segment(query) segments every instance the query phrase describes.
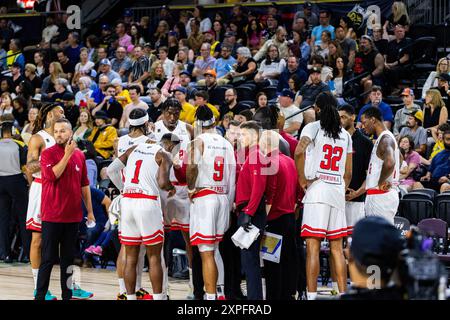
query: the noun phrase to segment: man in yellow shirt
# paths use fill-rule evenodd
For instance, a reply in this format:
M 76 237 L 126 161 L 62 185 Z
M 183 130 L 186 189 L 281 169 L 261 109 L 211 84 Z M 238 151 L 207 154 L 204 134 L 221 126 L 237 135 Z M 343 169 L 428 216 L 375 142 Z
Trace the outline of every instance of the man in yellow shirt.
M 188 121 L 188 116 L 193 113 L 195 114 L 195 108 L 193 105 L 186 101 L 187 93 L 187 89 L 184 87 L 180 86 L 175 89 L 174 94 L 175 98 L 181 103 L 182 107 L 182 108 L 179 119 L 182 121 L 192 125 L 193 123 Z
M 106 123 L 110 120 L 105 111 L 100 110 L 95 113 L 95 126 L 91 134 L 87 139 L 93 143 L 95 149 L 99 155 L 105 159 L 108 159 L 112 157 L 114 152 L 114 142 L 118 137 L 116 129 L 112 126 Z
M 129 92 L 126 88 L 125 91 L 122 86 L 122 83 L 120 79 L 116 79 L 112 80 L 111 84 L 114 85 L 116 92 L 116 100 L 121 104 L 123 108 L 132 102 L 131 99 Z
M 430 165 L 433 158 L 440 152 L 445 149 L 445 148 L 443 140 L 443 133 L 450 130 L 450 125 L 449 123 L 445 123 L 440 125 L 436 131 L 432 131 L 432 134 L 435 141 L 436 141 L 429 158 L 428 160 L 422 157 L 421 158 L 421 164 Z
M 194 108 L 187 116 L 186 122 L 189 123 L 194 123 L 195 119 L 195 113 L 198 107 L 201 106 L 205 105 L 209 108 L 211 109 L 216 120 L 216 123 L 218 123 L 220 117 L 220 113 L 216 107 L 209 103 L 208 104 L 209 97 L 208 93 L 205 91 L 197 91 L 195 94 L 195 104 Z

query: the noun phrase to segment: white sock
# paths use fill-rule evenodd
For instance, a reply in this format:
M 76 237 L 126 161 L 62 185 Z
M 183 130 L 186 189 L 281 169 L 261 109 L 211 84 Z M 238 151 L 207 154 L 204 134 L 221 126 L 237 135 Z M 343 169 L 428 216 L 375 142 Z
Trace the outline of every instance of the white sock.
M 162 293 L 158 294 L 153 294 L 153 300 L 167 300 L 167 295 L 165 293 Z
M 168 277 L 168 268 L 166 265 L 164 256 L 164 252 L 162 249 L 161 254 L 161 264 L 163 272 L 163 278 L 162 293 L 169 295 L 169 291 L 168 282 L 169 284 Z
M 316 300 L 317 296 L 317 292 L 307 292 L 307 300 Z
M 339 293 L 339 290 L 338 283 L 333 281 L 332 284 L 332 289 Z
M 145 260 L 146 248 L 145 246 L 141 246 L 140 248 L 137 265 L 136 266 L 136 276 L 137 274 L 136 281 L 135 290 L 138 291 L 142 288 L 142 276 Z
M 218 272 L 218 276 L 217 287 L 220 291 L 217 292 L 221 295 L 224 295 L 224 267 L 223 260 L 220 253 L 218 245 L 217 244 L 215 248 L 215 252 L 214 256 Z
M 126 288 L 125 283 L 123 278 L 119 278 L 118 280 L 119 284 L 119 293 L 122 294 L 126 293 Z
M 127 294 L 127 300 L 137 300 L 136 295 L 137 294 Z
M 206 293 L 205 296 L 206 294 L 206 300 L 216 300 L 216 294 L 210 294 Z
M 37 287 L 37 281 L 39 269 L 32 269 L 33 278 L 34 282 L 34 288 L 36 291 Z
M 189 294 L 192 294 L 193 292 L 193 281 L 192 272 L 192 268 L 188 268 L 189 274 Z
M 262 278 L 262 288 L 263 296 L 263 300 L 266 300 L 266 279 L 264 278 Z

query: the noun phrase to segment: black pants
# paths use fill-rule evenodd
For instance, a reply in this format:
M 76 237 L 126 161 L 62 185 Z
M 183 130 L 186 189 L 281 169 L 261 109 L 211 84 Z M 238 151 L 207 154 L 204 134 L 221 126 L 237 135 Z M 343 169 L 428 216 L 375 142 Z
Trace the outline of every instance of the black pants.
M 263 232 L 264 232 L 266 220 L 265 202 L 263 198 L 252 219 L 252 224 L 260 229 L 260 234 L 259 236 L 248 249 L 241 249 L 241 260 L 242 270 L 245 275 L 247 283 L 247 300 L 263 300 L 262 283 L 262 274 L 260 264 L 260 245 Z M 238 218 L 238 224 L 239 226 L 245 213 L 241 212 Z
M 75 246 L 77 239 L 79 223 L 60 223 L 42 222 L 42 250 L 41 254 L 42 260 L 39 270 L 38 276 L 36 300 L 44 300 L 46 293 L 48 290 L 52 268 L 59 256 L 60 260 L 62 299 L 65 300 L 70 300 L 72 296 L 71 286 L 72 288 L 71 278 L 73 273 L 73 269 L 68 267 L 74 264 L 73 263 L 75 252 Z
M 266 282 L 266 296 L 267 300 L 293 300 L 296 292 L 296 286 L 298 270 L 298 261 L 295 234 L 295 230 L 296 224 L 295 219 L 295 214 L 286 214 L 274 220 L 268 221 L 267 224 L 266 231 L 283 236 L 281 251 L 280 262 L 276 263 L 264 260 L 264 270 Z
M 10 227 L 14 221 L 18 221 L 21 241 L 24 255 L 29 256 L 31 237 L 30 232 L 26 230 L 26 219 L 28 203 L 28 191 L 26 181 L 21 173 L 19 175 L 0 177 L 0 258 L 10 255 L 11 246 Z
M 306 294 L 306 255 L 304 243 L 304 239 L 300 237 L 301 231 L 302 219 L 303 213 L 303 209 L 301 209 L 300 214 L 296 222 L 296 228 L 295 235 L 297 252 L 298 264 L 297 290 L 297 291 L 301 297 L 302 293 Z
M 240 287 L 242 275 L 241 274 L 241 268 L 240 249 L 232 242 L 231 238 L 238 228 L 237 223 L 237 216 L 233 211 L 230 218 L 230 227 L 224 235 L 223 241 L 220 243 L 219 247 L 224 264 L 224 289 L 227 300 L 234 300 L 242 297 L 241 287 Z

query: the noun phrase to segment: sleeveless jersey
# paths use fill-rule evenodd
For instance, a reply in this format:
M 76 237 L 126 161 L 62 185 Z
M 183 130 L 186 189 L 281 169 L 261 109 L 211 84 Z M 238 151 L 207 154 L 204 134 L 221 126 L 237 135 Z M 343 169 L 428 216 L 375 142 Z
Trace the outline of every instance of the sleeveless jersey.
M 196 157 L 195 161 L 198 165 L 198 174 L 195 186 L 198 188 L 205 188 L 213 190 L 220 194 L 228 194 L 230 191 L 230 177 L 236 173 L 232 172 L 235 164 L 234 151 L 232 146 L 228 141 L 218 134 L 212 133 L 203 133 L 197 137 L 203 141 L 203 155 Z
M 140 143 L 128 157 L 127 164 L 124 170 L 124 175 L 125 177 L 123 193 L 135 193 L 155 196 L 159 196 L 159 187 L 157 181 L 157 174 L 159 167 L 155 159 L 156 154 L 161 148 L 161 146 L 154 144 Z
M 190 142 L 191 138 L 185 122 L 179 120 L 175 129 L 171 131 L 165 126 L 163 121 L 160 120 L 155 123 L 155 130 L 154 134 L 155 134 L 156 141 L 160 142 L 164 134 L 171 133 L 177 136 L 180 140 L 180 148 L 179 153 L 180 163 L 183 163 L 183 159 L 187 151 L 188 143 Z M 175 176 L 173 166 L 170 173 L 170 181 L 177 181 Z
M 345 184 L 344 177 L 347 154 L 352 153 L 352 140 L 350 135 L 346 130 L 342 129 L 337 140 L 328 137 L 320 125 L 320 121 L 316 121 L 305 126 L 302 132 L 301 137 L 305 136 L 311 138 L 311 142 L 306 151 L 305 162 L 305 175 L 308 180 L 319 179 L 308 188 L 303 203 L 324 203 L 334 207 L 342 209 L 345 208 Z
M 40 131 L 36 133 L 41 136 L 44 142 L 45 146 L 45 147 L 41 152 L 44 150 L 53 146 L 57 143 L 56 142 L 53 136 L 52 136 L 44 130 L 40 130 Z M 41 178 L 41 172 L 40 171 L 38 172 L 34 173 L 31 175 L 35 178 Z M 39 161 L 41 157 L 39 155 Z
M 149 138 L 147 136 L 143 135 L 140 136 L 135 138 L 130 137 L 129 135 L 125 135 L 125 136 L 120 137 L 118 143 L 118 157 L 119 157 L 125 153 L 128 149 L 135 145 L 137 145 L 141 143 L 145 143 Z
M 366 180 L 366 189 L 378 189 L 378 184 L 382 169 L 384 160 L 379 158 L 377 155 L 378 146 L 383 136 L 387 135 L 391 137 L 395 144 L 394 156 L 395 162 L 394 172 L 390 175 L 386 181 L 392 184 L 393 188 L 396 189 L 399 184 L 400 160 L 400 153 L 398 145 L 394 136 L 389 130 L 384 130 L 380 135 L 376 141 L 373 148 L 369 165 L 368 172 Z

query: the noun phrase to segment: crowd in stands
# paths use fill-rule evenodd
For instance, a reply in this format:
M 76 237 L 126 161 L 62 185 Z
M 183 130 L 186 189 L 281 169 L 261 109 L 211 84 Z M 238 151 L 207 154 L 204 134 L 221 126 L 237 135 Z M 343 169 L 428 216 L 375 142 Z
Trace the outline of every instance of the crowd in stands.
M 161 106 L 168 97 L 174 96 L 182 105 L 181 120 L 194 125 L 196 108 L 206 105 L 211 109 L 223 136 L 234 125 L 264 116 L 267 108 L 278 118 L 269 125 L 269 129 L 278 129 L 293 157 L 298 137 L 305 124 L 316 120 L 314 110 L 298 111 L 312 106 L 319 93 L 331 91 L 342 105 L 350 98 L 356 99 L 355 108 L 360 115 L 371 105 L 381 110 L 385 124 L 397 137 L 403 156 L 401 189 L 405 192 L 417 188 L 430 187 L 441 193 L 450 189 L 450 151 L 444 148 L 443 133 L 449 131 L 448 112 L 450 105 L 450 61 L 448 57 L 441 58 L 427 79 L 422 91 L 401 85 L 401 79 L 411 77 L 408 67 L 411 41 L 408 37 L 410 22 L 405 5 L 397 0 L 392 7 L 392 14 L 371 30 L 355 30 L 348 16 L 337 17 L 306 2 L 291 20 L 282 19 L 277 6 L 271 5 L 258 12 L 236 4 L 230 12 L 216 11 L 210 15 L 200 5 L 189 11 L 172 12 L 164 6 L 156 20 L 145 16 L 136 22 L 129 11 L 113 25 L 104 23 L 99 34 L 89 33 L 84 39 L 75 31 L 70 32 L 58 18 L 49 16 L 42 32 L 42 42 L 26 48 L 34 52 L 28 60 L 22 50 L 21 40 L 15 37 L 5 18 L 0 19 L 0 36 L 1 40 L 0 62 L 4 70 L 0 83 L 0 117 L 10 114 L 14 115 L 16 138 L 27 144 L 36 125 L 38 111 L 44 103 L 60 103 L 74 130 L 74 138 L 86 155 L 93 196 L 98 212 L 96 234 L 88 236 L 89 252 L 101 252 L 101 244 L 110 238 L 106 219 L 101 219 L 102 206 L 107 207 L 110 199 L 98 189 L 106 175 L 104 169 L 114 156 L 118 137 L 128 133 L 130 111 L 139 108 L 145 110 L 153 123 L 161 117 Z M 404 104 L 397 110 L 383 100 L 388 95 L 400 96 Z M 346 83 L 354 77 L 358 78 L 350 86 Z M 357 121 L 361 127 L 359 115 Z

